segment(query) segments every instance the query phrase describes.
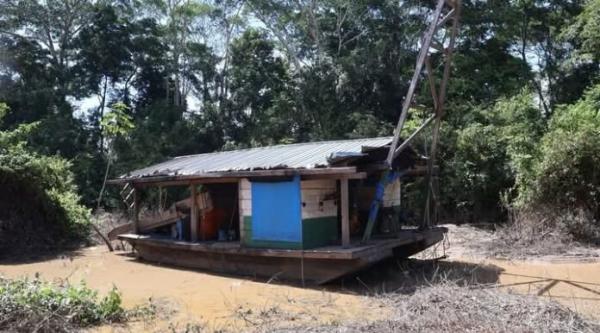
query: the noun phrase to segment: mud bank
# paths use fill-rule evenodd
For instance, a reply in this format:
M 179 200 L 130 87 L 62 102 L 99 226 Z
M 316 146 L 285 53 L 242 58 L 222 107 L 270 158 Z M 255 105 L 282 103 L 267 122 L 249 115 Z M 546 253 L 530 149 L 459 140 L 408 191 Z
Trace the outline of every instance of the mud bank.
M 385 313 L 367 297 L 313 289 L 307 289 L 293 286 L 253 281 L 246 279 L 214 275 L 208 273 L 156 265 L 139 261 L 124 252 L 109 253 L 104 247 L 91 247 L 61 257 L 26 263 L 0 263 L 0 274 L 10 278 L 39 275 L 43 280 L 56 281 L 67 280 L 73 283 L 84 281 L 90 287 L 104 293 L 115 286 L 122 292 L 124 307 L 130 307 L 146 303 L 152 298 L 159 306 L 158 319 L 153 323 L 143 323 L 153 327 L 143 327 L 148 330 L 163 328 L 169 326 L 184 327 L 188 323 L 200 323 L 213 330 L 224 328 L 231 329 L 270 324 L 261 320 L 261 313 L 266 314 L 276 312 L 281 320 L 301 324 L 313 324 L 318 323 L 326 325 L 355 320 L 359 318 L 380 319 Z M 142 323 L 133 323 L 134 327 Z
M 63 256 L 24 263 L 0 263 L 0 274 L 10 278 L 40 275 L 42 279 L 53 281 L 67 280 L 73 283 L 83 282 L 103 294 L 115 286 L 122 292 L 124 306 L 129 307 L 148 303 L 151 298 L 158 305 L 157 318 L 149 322 L 130 323 L 125 327 L 102 327 L 100 331 L 136 331 L 140 329 L 147 331 L 182 330 L 189 323 L 199 323 L 209 330 L 229 329 L 233 331 L 255 327 L 270 327 L 274 325 L 293 326 L 335 325 L 359 322 L 363 323 L 385 319 L 392 310 L 386 307 L 375 297 L 362 296 L 382 291 L 389 292 L 406 283 L 407 271 L 394 263 L 387 263 L 384 270 L 393 272 L 387 275 L 376 269 L 362 273 L 364 281 L 358 277 L 350 278 L 345 282 L 360 280 L 357 288 L 350 288 L 343 282 L 316 289 L 270 283 L 157 265 L 139 261 L 125 252 L 108 253 L 104 247 L 92 247 Z M 469 288 L 497 288 L 518 293 L 534 295 L 554 300 L 591 319 L 600 320 L 600 262 L 536 261 L 514 261 L 452 256 L 437 263 L 435 269 L 437 275 L 459 270 L 465 272 L 475 281 Z M 376 291 L 368 288 L 377 285 L 387 286 Z

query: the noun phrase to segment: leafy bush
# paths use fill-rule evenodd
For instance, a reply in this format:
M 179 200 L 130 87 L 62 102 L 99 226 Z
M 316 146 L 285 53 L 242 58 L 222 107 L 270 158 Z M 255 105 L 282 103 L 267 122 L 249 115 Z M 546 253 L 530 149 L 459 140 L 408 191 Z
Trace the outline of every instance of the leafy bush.
M 598 22 L 598 18 L 600 15 L 600 0 L 587 0 L 582 12 L 578 15 L 574 21 L 562 34 L 565 40 L 575 41 L 576 43 L 580 44 L 580 48 L 575 51 L 576 56 L 586 59 L 600 59 L 600 25 Z
M 572 105 L 559 107 L 551 120 L 548 131 L 544 134 L 535 157 L 528 172 L 524 172 L 518 183 L 519 195 L 517 206 L 521 208 L 532 208 L 540 210 L 552 210 L 564 213 L 563 218 L 556 221 L 577 239 L 600 243 L 600 84 L 588 91 L 580 101 Z
M 452 139 L 444 143 L 449 146 L 446 150 L 452 151 L 453 155 L 445 161 L 442 157 L 442 184 L 446 184 L 442 190 L 442 198 L 450 209 L 456 207 L 456 213 L 464 212 L 472 214 L 471 219 L 488 219 L 497 221 L 502 212 L 502 203 L 503 194 L 510 194 L 517 180 L 531 168 L 532 152 L 544 129 L 544 125 L 539 111 L 534 105 L 532 96 L 528 91 L 524 91 L 510 98 L 500 100 L 492 107 L 472 106 L 461 120 L 466 126 L 455 130 L 446 136 Z M 463 216 L 466 220 L 468 222 L 469 216 Z
M 56 156 L 42 156 L 28 149 L 26 141 L 30 133 L 36 129 L 37 123 L 18 126 L 15 130 L 0 131 L 0 196 L 0 253 L 7 254 L 11 251 L 16 251 L 26 246 L 30 248 L 46 248 L 67 245 L 67 243 L 85 238 L 88 232 L 89 210 L 80 204 L 69 162 Z
M 96 291 L 88 288 L 85 284 L 56 286 L 38 279 L 30 280 L 26 279 L 16 280 L 11 280 L 0 278 L 0 331 L 30 331 L 35 330 L 51 332 L 63 332 L 70 331 L 74 328 L 78 328 L 107 323 L 119 322 L 125 320 L 127 313 L 121 306 L 121 296 L 117 289 L 113 288 L 106 296 L 99 300 Z

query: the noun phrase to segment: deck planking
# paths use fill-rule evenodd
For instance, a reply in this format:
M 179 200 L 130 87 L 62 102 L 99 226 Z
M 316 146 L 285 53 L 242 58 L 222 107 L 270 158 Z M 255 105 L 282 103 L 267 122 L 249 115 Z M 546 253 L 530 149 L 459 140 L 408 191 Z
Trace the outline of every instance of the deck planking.
M 429 233 L 442 233 L 443 231 L 435 229 L 425 231 L 419 231 L 407 230 L 400 232 L 395 238 L 379 239 L 372 239 L 367 244 L 362 244 L 357 240 L 348 247 L 343 247 L 339 245 L 333 245 L 311 249 L 302 250 L 288 249 L 275 249 L 253 248 L 241 246 L 238 241 L 207 241 L 199 242 L 179 241 L 164 237 L 153 235 L 129 234 L 119 235 L 119 239 L 123 240 L 156 245 L 166 248 L 213 253 L 219 253 L 254 256 L 265 257 L 298 258 L 329 259 L 345 259 L 350 260 L 368 257 L 379 251 L 383 251 L 405 245 L 420 242 L 427 238 Z

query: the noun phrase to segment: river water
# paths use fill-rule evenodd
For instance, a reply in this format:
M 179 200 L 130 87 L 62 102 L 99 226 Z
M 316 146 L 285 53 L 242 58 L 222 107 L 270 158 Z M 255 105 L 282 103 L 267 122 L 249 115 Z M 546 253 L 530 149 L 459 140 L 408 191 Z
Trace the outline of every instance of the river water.
M 146 327 L 146 330 L 158 329 L 166 325 L 184 325 L 189 322 L 202 323 L 213 331 L 222 328 L 242 328 L 251 325 L 270 325 L 269 321 L 276 317 L 301 325 L 319 323 L 328 324 L 368 317 L 374 319 L 382 318 L 383 312 L 370 300 L 364 296 L 333 292 L 272 283 L 256 282 L 250 280 L 140 262 L 126 253 L 118 252 L 110 253 L 103 247 L 90 247 L 69 255 L 41 261 L 15 264 L 0 263 L 0 275 L 10 278 L 23 277 L 33 277 L 38 273 L 41 279 L 58 282 L 67 280 L 72 283 L 83 281 L 91 288 L 98 290 L 101 295 L 116 286 L 122 294 L 124 307 L 130 308 L 136 305 L 147 303 L 152 298 L 160 307 L 159 320 L 152 324 L 158 327 Z
M 140 262 L 125 252 L 110 253 L 103 247 L 89 247 L 73 253 L 43 260 L 15 263 L 0 263 L 0 275 L 11 278 L 40 275 L 41 279 L 60 282 L 67 280 L 72 283 L 83 281 L 90 287 L 98 290 L 102 295 L 115 286 L 122 292 L 124 306 L 129 308 L 146 303 L 151 299 L 158 305 L 158 318 L 150 322 L 134 323 L 127 327 L 103 327 L 101 331 L 125 330 L 136 331 L 144 324 L 143 330 L 155 330 L 174 325 L 181 327 L 189 322 L 202 323 L 205 327 L 215 330 L 222 328 L 234 329 L 257 325 L 280 324 L 282 320 L 299 325 L 320 323 L 324 324 L 382 319 L 391 310 L 383 308 L 375 299 L 339 287 L 307 288 L 225 276 Z M 482 259 L 470 257 L 445 259 L 446 265 L 469 265 L 486 268 L 477 271 L 484 272 L 491 287 L 553 299 L 588 317 L 600 320 L 600 262 L 563 261 L 517 261 Z

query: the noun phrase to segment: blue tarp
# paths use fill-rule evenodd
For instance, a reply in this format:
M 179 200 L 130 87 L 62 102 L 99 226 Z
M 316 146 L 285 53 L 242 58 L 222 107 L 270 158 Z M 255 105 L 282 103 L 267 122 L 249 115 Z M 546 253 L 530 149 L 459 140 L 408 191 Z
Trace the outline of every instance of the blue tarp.
M 252 182 L 252 236 L 253 240 L 270 241 L 302 242 L 301 198 L 300 181 L 300 177 L 296 176 L 292 181 L 264 182 Z

